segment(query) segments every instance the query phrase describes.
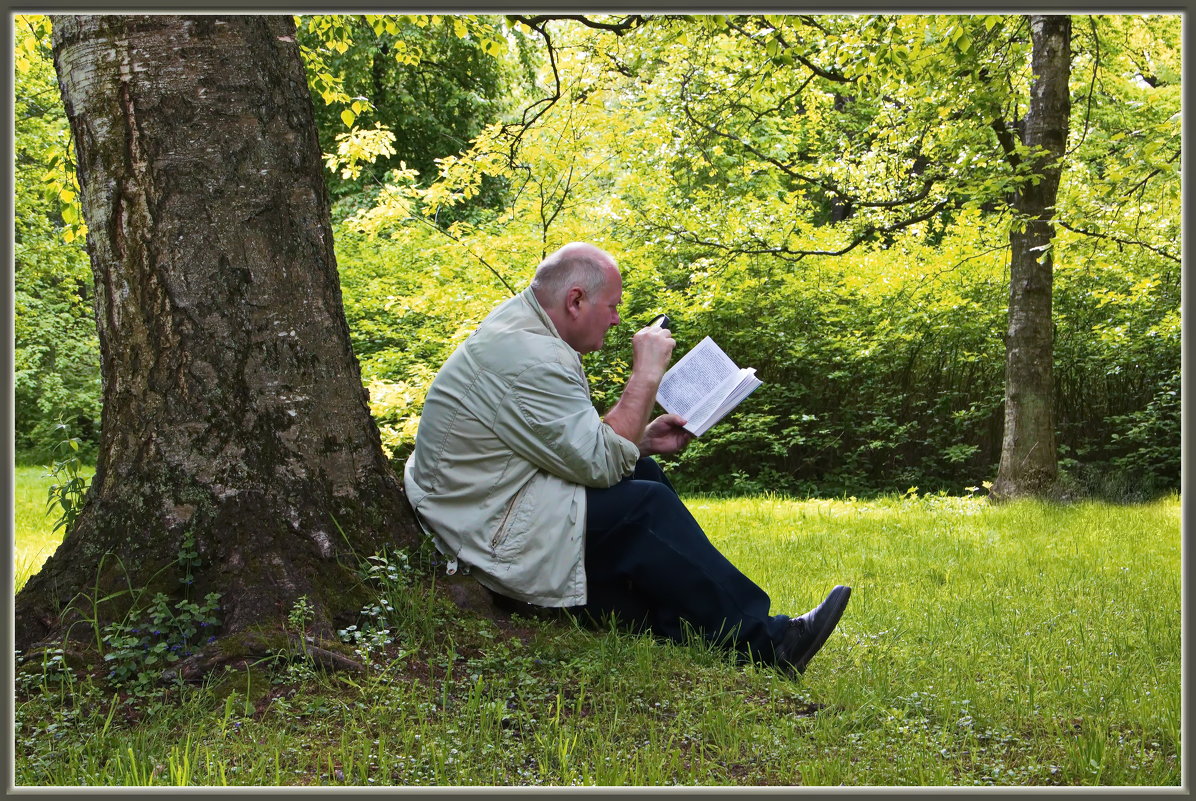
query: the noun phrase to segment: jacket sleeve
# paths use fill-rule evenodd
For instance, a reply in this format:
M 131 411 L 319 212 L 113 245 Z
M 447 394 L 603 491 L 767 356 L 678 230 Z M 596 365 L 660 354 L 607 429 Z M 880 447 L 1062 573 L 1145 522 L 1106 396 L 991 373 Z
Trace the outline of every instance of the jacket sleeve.
M 594 487 L 609 487 L 632 472 L 639 457 L 638 445 L 622 437 L 602 421 L 593 406 L 584 380 L 561 364 L 549 362 L 539 364 L 524 371 L 514 382 L 499 406 L 494 423 L 496 435 L 517 454 L 546 471 L 573 483 Z

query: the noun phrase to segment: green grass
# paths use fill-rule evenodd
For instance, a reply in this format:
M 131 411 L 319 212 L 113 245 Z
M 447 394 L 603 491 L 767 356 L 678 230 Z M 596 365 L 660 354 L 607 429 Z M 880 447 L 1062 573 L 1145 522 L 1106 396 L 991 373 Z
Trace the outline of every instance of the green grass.
M 854 594 L 841 625 L 801 678 L 787 679 L 766 668 L 742 667 L 705 648 L 660 645 L 647 638 L 578 629 L 566 622 L 520 619 L 501 626 L 467 618 L 423 584 L 389 593 L 388 634 L 369 654 L 369 675 L 322 674 L 300 660 L 229 671 L 200 685 L 120 693 L 80 671 L 33 672 L 18 682 L 15 774 L 17 785 L 797 785 L 976 785 L 1175 786 L 1180 784 L 1181 529 L 1178 497 L 1132 507 L 1093 503 L 1055 507 L 1026 501 L 993 508 L 981 500 L 933 497 L 852 501 L 689 498 L 689 505 L 721 549 L 773 595 L 774 610 L 801 614 L 837 583 L 851 584 Z M 32 510 L 17 519 L 17 554 L 44 550 L 48 540 Z M 33 483 L 33 473 L 18 474 L 18 485 Z
M 14 573 L 15 589 L 19 590 L 30 576 L 36 573 L 47 558 L 52 555 L 61 540 L 62 530 L 55 532 L 53 527 L 58 515 L 47 513 L 47 492 L 54 479 L 47 477 L 47 468 L 34 466 L 17 466 L 15 470 L 14 491 L 14 530 L 15 534 Z M 94 467 L 85 466 L 80 468 L 80 475 L 90 479 L 94 471 Z

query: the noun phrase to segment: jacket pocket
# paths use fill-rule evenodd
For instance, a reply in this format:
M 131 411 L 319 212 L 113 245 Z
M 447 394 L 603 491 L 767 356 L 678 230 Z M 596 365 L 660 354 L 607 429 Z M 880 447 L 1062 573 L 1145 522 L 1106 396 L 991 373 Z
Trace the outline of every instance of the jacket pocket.
M 503 517 L 491 540 L 491 551 L 497 551 L 498 547 L 507 539 L 513 521 L 524 496 L 529 490 L 534 482 L 534 478 L 526 483 L 515 495 L 507 506 Z

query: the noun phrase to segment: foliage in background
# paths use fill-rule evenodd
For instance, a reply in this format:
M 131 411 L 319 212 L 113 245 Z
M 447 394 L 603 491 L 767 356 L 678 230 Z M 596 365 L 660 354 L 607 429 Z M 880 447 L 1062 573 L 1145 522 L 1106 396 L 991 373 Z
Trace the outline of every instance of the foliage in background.
M 1001 437 L 1009 211 L 1004 197 L 1023 176 L 1003 158 L 987 114 L 1016 120 L 1026 89 L 1028 47 L 1021 16 L 885 15 L 861 18 L 801 15 L 654 17 L 620 35 L 565 19 L 530 27 L 489 17 L 400 15 L 316 16 L 299 19 L 336 205 L 336 243 L 346 314 L 385 447 L 397 465 L 409 451 L 427 383 L 445 357 L 494 305 L 524 285 L 543 255 L 570 240 L 590 240 L 614 253 L 625 271 L 624 325 L 608 336 L 608 349 L 585 358 L 600 411 L 612 404 L 630 367 L 629 334 L 661 310 L 674 317 L 679 354 L 711 334 L 738 363 L 755 367 L 765 383 L 731 418 L 696 442 L 672 467 L 688 489 L 833 494 L 938 489 L 958 492 L 995 474 Z M 1056 404 L 1062 468 L 1075 493 L 1097 490 L 1128 499 L 1178 485 L 1180 385 L 1179 17 L 1131 15 L 1075 18 L 1072 121 L 1055 244 Z M 18 449 L 44 449 L 57 416 L 98 421 L 98 381 L 88 279 L 81 251 L 61 243 L 63 203 L 41 192 L 54 155 L 45 146 L 65 132 L 48 61 L 18 35 L 18 93 Z
M 414 444 L 415 429 L 425 393 L 438 367 L 496 304 L 509 294 L 500 286 L 478 278 L 483 269 L 462 259 L 455 244 L 425 225 L 411 229 L 403 239 L 369 238 L 341 226 L 337 230 L 337 249 L 346 316 L 354 347 L 370 397 L 371 412 L 379 426 L 384 450 L 397 463 L 404 461 Z
M 14 21 L 15 60 L 14 129 L 14 352 L 15 448 L 26 462 L 44 463 L 52 458 L 52 449 L 60 439 L 55 428 L 64 420 L 79 434 L 84 457 L 93 452 L 100 423 L 100 387 L 98 341 L 92 310 L 93 293 L 91 272 L 83 243 L 68 126 L 50 56 L 49 27 L 45 17 L 15 16 Z
M 1027 43 L 1021 17 L 906 16 L 868 18 L 761 17 L 662 18 L 623 38 L 562 23 L 553 29 L 553 72 L 540 74 L 545 93 L 559 77 L 564 97 L 520 137 L 513 162 L 501 133 L 480 136 L 457 174 L 503 175 L 511 184 L 506 207 L 492 218 L 451 226 L 465 263 L 478 254 L 487 267 L 526 272 L 542 254 L 572 239 L 588 239 L 614 252 L 627 274 L 624 315 L 632 328 L 662 309 L 674 316 L 681 351 L 712 334 L 738 362 L 756 367 L 766 383 L 728 422 L 709 433 L 678 460 L 679 478 L 689 489 L 851 493 L 918 486 L 959 490 L 995 473 L 1001 435 L 1009 209 L 1002 199 L 1025 175 L 1002 157 L 996 132 L 974 122 L 989 113 L 1017 119 L 1027 84 Z M 1120 497 L 1143 496 L 1178 483 L 1178 438 L 1147 442 L 1148 434 L 1178 431 L 1178 397 L 1159 388 L 1176 386 L 1179 368 L 1179 263 L 1174 251 L 1179 219 L 1178 128 L 1178 17 L 1083 18 L 1077 49 L 1076 117 L 1055 242 L 1058 426 L 1071 491 L 1120 487 Z M 398 176 L 388 191 L 405 201 L 364 211 L 347 224 L 418 247 L 420 220 L 437 216 L 460 197 L 434 187 L 421 191 Z M 601 409 L 612 403 L 630 361 L 625 332 L 587 362 Z M 940 82 L 911 79 L 921 70 L 943 75 Z
M 394 170 L 412 170 L 426 184 L 436 179 L 440 160 L 461 153 L 485 126 L 498 120 L 521 95 L 520 85 L 534 57 L 525 38 L 505 25 L 501 17 L 465 15 L 392 14 L 388 15 L 312 15 L 295 17 L 306 62 L 323 152 L 333 155 L 327 181 L 338 215 L 376 203 L 382 177 Z M 494 202 L 500 185 L 490 181 L 482 201 Z

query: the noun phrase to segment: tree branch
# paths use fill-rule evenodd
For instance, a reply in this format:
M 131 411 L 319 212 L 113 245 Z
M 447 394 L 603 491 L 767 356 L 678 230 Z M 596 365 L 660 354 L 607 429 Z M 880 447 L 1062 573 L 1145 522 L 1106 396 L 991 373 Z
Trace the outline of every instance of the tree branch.
M 1090 126 L 1090 118 L 1097 75 L 1100 65 L 1100 52 L 1099 39 L 1096 27 L 1095 18 L 1090 16 L 1089 20 L 1092 34 L 1094 51 L 1091 81 L 1086 102 L 1084 124 L 1079 141 L 1069 150 L 1064 155 L 1064 159 L 1072 154 L 1085 142 Z
M 1013 134 L 1005 124 L 1004 120 L 998 116 L 989 123 L 996 135 L 1008 163 L 1016 171 L 1021 163 L 1021 159 L 1016 150 L 1016 142 Z
M 466 243 L 423 215 L 413 213 L 412 218 L 427 225 L 437 232 L 461 246 L 495 276 L 513 296 L 518 293 L 496 268 L 491 265 L 487 260 L 477 253 Z
M 756 157 L 773 165 L 779 169 L 789 177 L 817 187 L 831 194 L 840 195 L 839 190 L 833 184 L 799 172 L 790 166 L 760 152 L 738 136 L 722 131 L 711 124 L 699 119 L 693 114 L 689 100 L 688 89 L 692 75 L 687 75 L 683 80 L 681 86 L 682 110 L 688 120 L 697 127 L 705 130 L 712 135 L 735 142 L 745 148 Z
M 813 63 L 804 55 L 796 51 L 794 46 L 789 44 L 780 30 L 772 27 L 777 43 L 791 56 L 817 76 L 836 83 L 854 83 L 858 78 L 850 78 L 837 71 L 825 69 Z M 764 46 L 762 42 L 753 34 L 740 25 L 732 24 L 728 26 L 759 46 Z M 757 23 L 764 23 L 760 19 L 754 18 Z M 803 17 L 803 21 L 808 21 Z
M 729 252 L 739 255 L 771 255 L 790 261 L 798 261 L 807 256 L 842 256 L 875 237 L 894 233 L 931 218 L 938 214 L 949 205 L 949 200 L 941 200 L 923 212 L 885 226 L 869 227 L 859 233 L 847 244 L 836 250 L 797 249 L 782 245 L 772 245 L 753 235 L 756 245 L 750 246 L 727 244 L 700 238 L 697 234 L 685 229 L 649 223 L 650 228 L 663 231 L 687 241 L 691 244 Z
M 512 18 L 526 25 L 541 36 L 544 42 L 553 76 L 553 89 L 552 94 L 532 104 L 525 109 L 518 125 L 519 129 L 525 130 L 552 107 L 561 97 L 561 80 L 556 58 L 556 53 L 551 36 L 544 26 L 545 22 L 554 18 L 544 17 L 528 18 L 516 15 Z M 529 118 L 531 111 L 542 104 L 544 105 Z M 522 131 L 514 139 L 515 144 L 522 135 Z
M 558 20 L 570 20 L 578 22 L 592 29 L 609 31 L 621 36 L 643 25 L 648 18 L 647 16 L 635 14 L 627 16 L 615 23 L 606 23 L 593 20 L 583 15 L 539 15 L 531 17 L 517 14 L 508 17 L 538 31 L 545 23 Z
M 858 208 L 893 208 L 915 203 L 928 197 L 936 181 L 932 176 L 924 178 L 921 186 L 915 194 L 889 201 L 864 201 L 849 195 L 834 182 L 801 173 L 790 165 L 762 152 L 743 138 L 721 130 L 712 124 L 700 120 L 695 117 L 688 102 L 682 102 L 682 110 L 691 123 L 713 135 L 732 141 L 760 160 L 770 164 L 792 179 L 809 184 L 837 198 L 842 202 Z M 681 87 L 683 99 L 688 99 L 687 90 L 691 76 L 686 76 Z
M 1063 228 L 1074 233 L 1097 239 L 1107 239 L 1122 245 L 1141 247 L 1176 263 L 1183 263 L 1181 258 L 1149 244 L 1139 241 L 1086 230 L 1073 226 L 1057 218 L 1054 222 Z

